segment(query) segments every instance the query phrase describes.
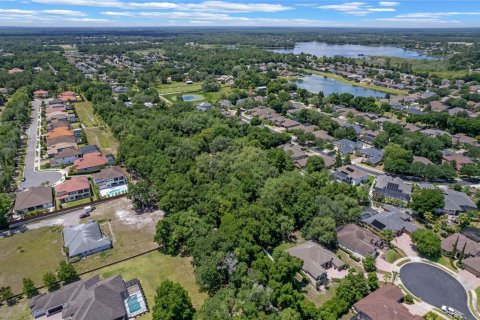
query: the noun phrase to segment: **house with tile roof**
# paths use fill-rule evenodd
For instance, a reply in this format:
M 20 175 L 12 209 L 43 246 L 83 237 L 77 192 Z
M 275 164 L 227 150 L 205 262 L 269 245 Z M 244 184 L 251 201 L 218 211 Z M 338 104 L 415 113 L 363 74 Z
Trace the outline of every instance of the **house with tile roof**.
M 79 173 L 86 173 L 100 170 L 107 165 L 108 161 L 106 157 L 99 152 L 93 152 L 95 153 L 90 153 L 83 155 L 83 157 L 74 161 L 74 166 L 78 174 Z
M 91 197 L 90 185 L 87 177 L 81 176 L 75 177 L 75 176 L 55 186 L 55 190 L 57 198 L 60 203 L 64 203 Z

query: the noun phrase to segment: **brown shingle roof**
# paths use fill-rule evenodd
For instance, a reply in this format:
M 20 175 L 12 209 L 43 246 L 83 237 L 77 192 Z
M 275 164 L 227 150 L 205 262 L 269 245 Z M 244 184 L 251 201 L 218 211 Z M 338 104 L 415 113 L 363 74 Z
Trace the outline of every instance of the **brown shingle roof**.
M 354 224 L 346 224 L 342 229 L 337 232 L 338 243 L 342 246 L 350 250 L 359 254 L 364 257 L 375 252 L 376 247 L 382 245 L 381 239 L 377 236 L 368 230 L 362 228 Z
M 125 175 L 122 169 L 118 166 L 113 166 L 101 170 L 100 172 L 93 174 L 93 176 L 94 180 L 103 179 L 112 179 L 117 177 L 121 177 Z
M 405 306 L 399 303 L 403 296 L 401 289 L 392 284 L 386 284 L 370 294 L 366 297 L 354 304 L 354 308 L 358 312 L 368 316 L 372 320 L 384 320 L 388 319 L 395 320 L 419 320 L 424 319 L 420 316 L 411 314 Z
M 53 203 L 52 188 L 43 186 L 37 186 L 25 191 L 19 192 L 16 196 L 14 211 L 23 210 L 34 207 L 46 204 Z
M 480 254 L 480 244 L 468 238 L 460 233 L 454 233 L 449 236 L 441 241 L 441 247 L 444 252 L 449 253 L 451 252 L 458 238 L 457 249 L 459 251 L 461 251 L 466 243 L 465 252 L 466 255 L 473 256 Z

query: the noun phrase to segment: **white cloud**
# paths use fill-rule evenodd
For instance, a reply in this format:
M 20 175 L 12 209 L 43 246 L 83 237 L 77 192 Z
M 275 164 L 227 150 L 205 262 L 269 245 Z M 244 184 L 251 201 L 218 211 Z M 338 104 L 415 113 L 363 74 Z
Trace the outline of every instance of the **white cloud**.
M 366 9 L 370 12 L 395 12 L 396 10 L 392 8 L 368 8 L 370 9 Z
M 124 17 L 133 16 L 135 15 L 130 12 L 122 11 L 120 12 L 109 11 L 105 12 L 100 12 L 101 15 L 116 17 L 114 16 Z
M 421 13 L 409 13 L 405 14 L 397 15 L 397 18 L 435 18 L 452 16 L 467 15 L 480 15 L 480 12 L 425 12 Z
M 220 12 L 238 13 L 253 12 L 278 12 L 292 9 L 294 8 L 280 4 L 258 3 L 245 3 L 221 1 L 205 1 L 197 3 L 157 2 L 123 2 L 116 0 L 35 0 L 31 0 L 34 2 L 48 4 L 54 4 L 78 6 L 105 7 L 124 9 L 142 9 L 165 10 L 172 9 L 186 11 L 197 11 Z
M 41 10 L 40 12 L 45 14 L 54 15 L 76 16 L 86 16 L 87 14 L 83 12 L 79 11 L 67 10 Z
M 386 7 L 397 6 L 401 4 L 398 2 L 382 1 L 378 3 L 380 4 L 378 5 Z
M 337 4 L 325 5 L 319 6 L 316 8 L 327 10 L 333 10 L 341 12 L 345 14 L 354 15 L 366 15 L 371 13 L 386 12 L 393 12 L 397 11 L 393 8 L 376 8 L 364 2 L 345 2 L 347 3 Z

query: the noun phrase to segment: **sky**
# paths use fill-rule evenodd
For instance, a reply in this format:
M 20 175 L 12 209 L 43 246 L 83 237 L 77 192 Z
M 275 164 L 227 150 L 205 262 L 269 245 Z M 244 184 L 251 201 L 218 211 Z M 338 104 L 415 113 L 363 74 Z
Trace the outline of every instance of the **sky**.
M 352 1 L 324 0 L 211 0 L 204 1 L 194 0 L 18 0 L 0 0 L 0 26 L 45 27 L 144 27 L 167 26 L 264 26 L 287 27 L 347 27 L 416 28 L 420 27 L 445 28 L 480 27 L 480 0 L 408 0 L 386 1 L 356 0 Z

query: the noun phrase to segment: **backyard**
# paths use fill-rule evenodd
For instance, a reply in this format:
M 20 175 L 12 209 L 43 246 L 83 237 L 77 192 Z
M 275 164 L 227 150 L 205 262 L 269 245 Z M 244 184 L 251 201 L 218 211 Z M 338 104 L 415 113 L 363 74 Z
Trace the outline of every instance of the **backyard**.
M 187 84 L 183 82 L 173 82 L 171 83 L 165 84 L 161 84 L 158 86 L 158 90 L 160 94 L 165 94 L 180 93 L 189 92 L 200 91 L 202 86 L 201 82 L 191 84 Z
M 80 120 L 83 125 L 83 129 L 86 136 L 89 144 L 95 144 L 101 149 L 102 153 L 106 154 L 111 153 L 115 155 L 117 151 L 118 147 L 118 142 L 108 128 L 106 124 L 94 114 L 92 103 L 88 101 L 77 103 L 75 105 L 75 110 Z
M 100 274 L 101 279 L 119 274 L 123 276 L 126 281 L 136 278 L 140 281 L 144 290 L 150 310 L 154 304 L 155 289 L 163 280 L 169 280 L 180 283 L 188 292 L 194 306 L 199 308 L 208 295 L 206 293 L 200 292 L 194 276 L 193 267 L 189 258 L 175 257 L 169 256 L 155 251 L 145 255 L 105 268 L 97 272 L 85 275 L 81 278 L 87 278 L 96 274 Z M 140 319 L 151 319 L 151 313 L 140 317 Z

